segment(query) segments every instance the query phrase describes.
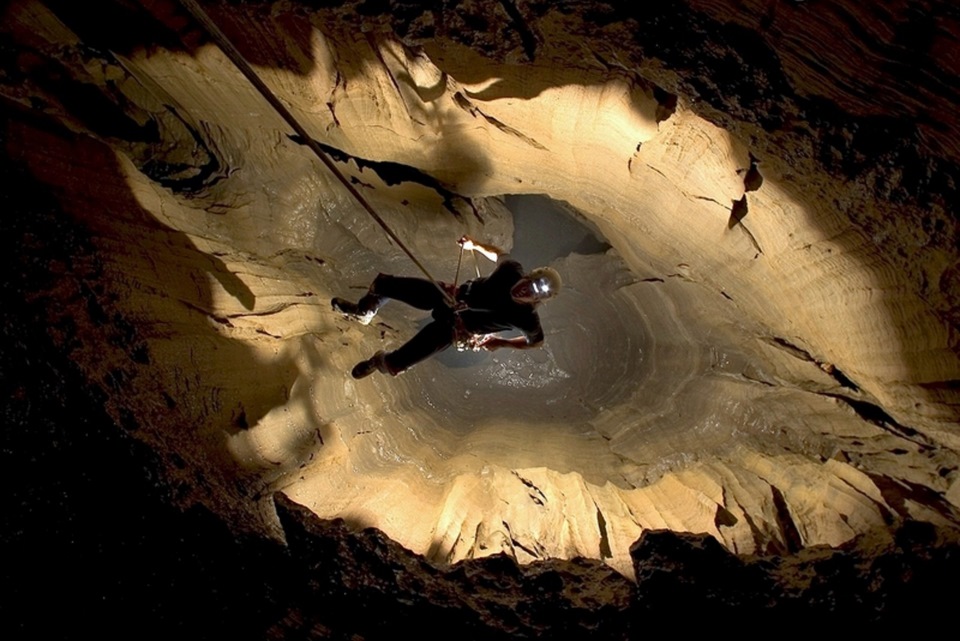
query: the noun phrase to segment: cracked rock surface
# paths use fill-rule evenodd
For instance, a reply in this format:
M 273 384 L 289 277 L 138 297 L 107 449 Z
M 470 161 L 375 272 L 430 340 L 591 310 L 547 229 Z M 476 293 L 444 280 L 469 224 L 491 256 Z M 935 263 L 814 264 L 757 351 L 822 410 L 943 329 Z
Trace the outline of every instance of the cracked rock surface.
M 878 577 L 902 577 L 911 563 L 950 565 L 950 547 L 960 520 L 957 327 L 960 275 L 954 202 L 960 149 L 954 136 L 958 15 L 943 2 L 900 2 L 872 12 L 851 3 L 686 2 L 627 11 L 603 3 L 459 2 L 437 11 L 412 3 L 203 2 L 204 7 L 307 133 L 436 277 L 447 282 L 493 268 L 455 251 L 463 233 L 506 248 L 528 268 L 549 263 L 564 277 L 564 292 L 540 309 L 547 340 L 542 350 L 444 353 L 398 377 L 349 378 L 350 367 L 379 349 L 395 349 L 418 330 L 427 314 L 393 302 L 364 327 L 331 310 L 331 297 L 359 298 L 378 272 L 418 275 L 415 267 L 176 1 L 97 1 L 88 10 L 57 0 L 15 0 L 3 9 L 3 144 L 12 278 L 6 326 L 17 360 L 54 363 L 121 437 L 147 449 L 167 506 L 202 511 L 230 532 L 309 558 L 308 539 L 348 558 L 333 540 L 403 558 L 399 591 L 418 596 L 387 607 L 387 584 L 315 586 L 330 568 L 264 582 L 362 591 L 399 621 L 454 583 L 473 572 L 504 582 L 509 595 L 543 583 L 576 624 L 614 638 L 631 633 L 630 613 L 659 603 L 655 584 L 680 576 L 660 554 L 706 569 L 690 588 L 712 608 L 726 603 L 752 613 L 854 608 L 864 619 L 899 608 L 877 592 L 839 604 L 803 573 L 846 577 L 862 590 Z M 464 629 L 535 635 L 546 630 L 537 598 L 506 618 L 481 594 Z M 313 625 L 317 636 L 350 629 L 347 621 L 318 617 L 301 598 L 292 611 L 279 596 L 261 613 L 276 637 Z M 33 364 L 21 384 L 10 374 L 12 416 L 27 427 L 47 376 Z M 742 576 L 743 591 L 715 597 L 710 577 Z M 816 35 L 845 43 L 838 49 L 811 46 Z M 364 632 L 376 637 L 390 626 L 386 615 Z M 588 597 L 562 586 L 601 585 Z M 107 16 L 137 27 L 117 30 Z

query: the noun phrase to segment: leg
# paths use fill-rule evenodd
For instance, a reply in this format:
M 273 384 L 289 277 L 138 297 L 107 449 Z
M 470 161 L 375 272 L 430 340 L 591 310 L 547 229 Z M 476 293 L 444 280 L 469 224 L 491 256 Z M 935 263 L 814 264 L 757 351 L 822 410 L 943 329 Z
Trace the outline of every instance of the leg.
M 426 279 L 407 277 L 399 277 L 380 273 L 373 282 L 368 293 L 357 305 L 362 305 L 366 299 L 370 297 L 369 305 L 373 303 L 375 299 L 394 299 L 421 310 L 431 310 L 446 303 L 443 293 L 432 283 Z
M 429 324 L 410 340 L 398 349 L 389 353 L 379 352 L 369 359 L 357 364 L 352 371 L 353 378 L 362 378 L 377 370 L 394 376 L 450 346 L 454 338 L 454 330 L 452 324 L 441 321 L 434 321 Z
M 333 298 L 332 303 L 334 310 L 365 324 L 369 323 L 383 304 L 390 299 L 398 300 L 418 309 L 429 310 L 444 306 L 446 302 L 443 293 L 431 282 L 420 278 L 398 277 L 380 273 L 371 285 L 368 292 L 355 304 L 340 298 Z

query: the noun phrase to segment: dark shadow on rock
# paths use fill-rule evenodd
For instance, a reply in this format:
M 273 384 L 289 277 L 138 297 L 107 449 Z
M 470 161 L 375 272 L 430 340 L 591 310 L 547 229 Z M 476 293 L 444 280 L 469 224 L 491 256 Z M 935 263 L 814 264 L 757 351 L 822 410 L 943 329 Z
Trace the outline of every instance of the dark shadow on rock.
M 4 432 L 3 456 L 20 481 L 10 489 L 17 507 L 4 535 L 16 560 L 40 558 L 35 567 L 6 566 L 5 580 L 17 591 L 11 607 L 27 612 L 39 601 L 93 607 L 87 624 L 102 633 L 105 620 L 125 612 L 139 625 L 160 622 L 162 630 L 197 632 L 190 615 L 222 615 L 223 628 L 210 624 L 198 632 L 231 633 L 255 607 L 259 583 L 246 581 L 242 566 L 256 556 L 214 518 L 185 519 L 169 508 L 175 499 L 155 496 L 160 465 L 188 468 L 195 464 L 170 451 L 164 463 L 130 454 L 122 435 L 152 429 L 135 405 L 150 376 L 149 332 L 127 306 L 121 276 L 102 247 L 113 224 L 135 227 L 141 239 L 199 254 L 188 238 L 149 219 L 128 193 L 112 159 L 65 133 L 32 131 L 27 127 L 18 132 L 49 147 L 28 147 L 29 154 L 60 153 L 44 160 L 64 175 L 40 185 L 24 171 L 21 159 L 4 158 L 4 241 L 14 266 L 4 274 L 3 359 L 4 418 L 16 429 Z M 772 135 L 805 136 L 805 121 L 819 137 L 812 150 L 817 167 L 856 180 L 876 180 L 878 198 L 907 205 L 910 220 L 927 233 L 933 246 L 955 250 L 956 228 L 952 221 L 917 215 L 910 202 L 952 202 L 958 184 L 951 123 L 941 119 L 955 112 L 956 86 L 932 56 L 916 50 L 910 65 L 891 64 L 905 74 L 907 91 L 863 90 L 865 110 L 844 106 L 850 95 L 786 103 L 810 89 L 792 87 L 773 52 L 750 31 L 691 11 L 688 3 L 648 4 L 620 12 L 606 4 L 588 18 L 583 36 L 603 39 L 605 27 L 629 24 L 638 57 L 661 61 L 681 77 L 683 94 L 698 97 L 707 108 Z M 859 562 L 842 563 L 825 553 L 815 567 L 819 609 L 838 620 L 848 611 L 858 620 L 926 613 L 925 621 L 952 613 L 948 589 L 958 572 L 956 548 L 943 548 L 920 526 L 897 537 L 902 550 L 868 561 L 877 571 L 866 584 L 852 580 Z M 137 3 L 100 1 L 95 4 L 48 0 L 59 11 L 73 11 L 67 23 L 94 47 L 102 37 L 124 36 L 108 46 L 183 49 L 178 29 L 162 30 L 142 16 Z M 683 567 L 677 593 L 691 595 L 688 577 L 711 567 L 718 575 L 707 583 L 722 591 L 724 576 L 739 580 L 752 574 L 707 543 L 673 546 L 696 560 L 686 565 L 659 561 L 658 568 Z M 363 605 L 385 603 L 387 610 L 369 625 L 389 625 L 386 616 L 402 607 L 395 594 L 427 594 L 421 583 L 368 572 L 362 559 L 350 574 L 351 583 L 333 583 L 347 611 L 350 590 L 369 577 L 374 589 L 386 586 L 391 598 L 368 598 Z M 119 538 L 101 538 L 104 522 L 120 528 L 141 517 L 130 502 L 112 498 L 125 479 L 138 476 L 147 482 L 134 488 L 162 505 L 143 529 L 117 530 Z M 314 584 L 282 595 L 293 605 L 281 627 L 301 635 L 327 636 L 322 621 L 308 616 Z M 188 329 L 233 355 L 231 361 L 258 368 L 245 350 L 213 331 L 203 310 L 211 293 L 203 289 L 197 309 L 186 315 Z M 99 382 L 91 380 L 70 359 L 93 343 L 112 364 Z M 76 217 L 63 212 L 75 197 L 66 184 L 89 182 L 85 198 L 118 206 Z M 252 424 L 279 400 L 281 385 L 266 388 L 243 412 L 243 423 Z M 179 415 L 183 400 L 174 390 L 156 390 L 151 420 Z M 736 588 L 727 594 L 697 601 L 725 605 L 738 598 L 753 612 L 767 607 L 750 590 Z M 494 559 L 491 584 L 504 590 L 513 585 L 514 570 Z M 664 589 L 641 601 L 672 608 L 671 585 L 661 572 L 654 575 Z M 923 33 L 930 33 L 929 21 L 911 20 L 894 31 L 901 47 L 915 25 Z M 956 399 L 957 381 L 929 382 L 946 403 Z M 853 3 L 837 3 L 809 18 L 837 15 L 847 23 Z M 370 534 L 367 542 L 345 544 L 372 556 L 387 543 Z M 174 3 L 150 2 L 181 27 L 186 24 Z M 138 27 L 116 31 L 105 10 L 123 6 L 122 23 Z M 491 618 L 511 623 L 521 615 L 502 605 Z M 884 230 L 876 220 L 853 220 L 867 232 Z M 193 27 L 183 28 L 193 47 L 206 39 Z M 102 166 L 76 165 L 81 151 L 98 159 Z M 162 573 L 167 559 L 179 561 L 183 574 Z M 373 14 L 406 4 L 368 2 Z M 872 116 L 873 98 L 881 98 L 886 114 Z M 759 561 L 774 569 L 788 565 L 782 558 Z M 403 35 L 435 37 L 437 32 L 407 30 Z M 14 621 L 14 625 L 44 626 L 46 620 Z M 956 301 L 941 312 L 956 321 Z M 232 557 L 219 554 L 232 544 L 239 548 Z M 192 270 L 204 284 L 209 269 Z M 329 574 L 324 570 L 311 580 L 323 584 Z M 190 534 L 218 532 L 198 542 Z M 294 57 L 288 66 L 303 69 L 304 61 Z M 894 168 L 872 173 L 882 160 Z M 282 382 L 291 372 L 272 372 Z M 837 82 L 837 91 L 858 83 Z M 492 57 L 503 53 L 490 41 Z M 763 153 L 775 153 L 777 139 Z M 928 143 L 939 155 L 925 155 Z
M 6 207 L 4 221 L 10 232 L 4 234 L 24 304 L 18 322 L 34 323 L 45 331 L 34 332 L 43 352 L 72 361 L 88 395 L 127 432 L 155 445 L 167 443 L 156 452 L 165 462 L 167 480 L 182 484 L 176 491 L 181 498 L 194 491 L 205 493 L 217 475 L 244 477 L 226 450 L 209 446 L 238 423 L 252 425 L 272 408 L 285 403 L 298 369 L 289 358 L 264 365 L 249 348 L 213 329 L 216 323 L 230 323 L 213 315 L 213 298 L 208 279 L 212 275 L 248 309 L 256 306 L 253 294 L 218 258 L 202 253 L 184 233 L 166 227 L 139 205 L 129 188 L 112 150 L 91 138 L 73 134 L 53 123 L 39 129 L 35 120 L 18 118 L 23 113 L 3 111 L 3 139 Z M 201 379 L 199 371 L 218 373 L 218 362 L 224 372 L 218 381 Z
M 123 0 L 90 0 L 79 4 L 70 0 L 43 0 L 43 4 L 51 11 L 87 46 L 104 53 L 112 51 L 124 54 L 148 48 L 158 47 L 174 51 L 183 50 L 182 41 L 177 29 L 157 20 L 156 15 L 165 16 L 182 27 L 186 13 L 176 0 L 147 0 L 143 2 L 131 2 Z
M 362 175 L 365 170 L 371 170 L 387 187 L 406 183 L 415 183 L 434 191 L 442 198 L 444 208 L 458 218 L 462 217 L 461 207 L 468 208 L 476 218 L 481 218 L 477 208 L 469 198 L 456 193 L 434 177 L 412 166 L 390 161 L 376 161 L 355 156 L 318 141 L 312 141 L 334 161 L 345 164 L 349 163 L 356 167 Z M 288 135 L 289 139 L 298 144 L 308 146 L 307 142 L 298 135 Z M 363 187 L 370 187 L 358 179 L 353 179 L 351 183 Z M 471 166 L 469 171 L 478 171 L 479 167 Z
M 27 93 L 32 107 L 30 116 L 39 118 L 40 114 L 70 122 L 72 128 L 84 130 L 126 154 L 144 174 L 175 193 L 196 194 L 222 180 L 230 170 L 220 151 L 201 124 L 196 122 L 167 95 L 149 80 L 136 75 L 118 53 L 154 46 L 155 41 L 175 50 L 176 34 L 159 23 L 151 22 L 151 15 L 138 5 L 96 0 L 92 5 L 104 15 L 95 17 L 88 6 L 56 1 L 47 3 L 56 16 L 82 39 L 79 43 L 56 43 L 5 30 L 0 38 L 17 59 L 3 83 L 13 95 Z M 143 29 L 135 35 L 143 39 L 138 46 L 130 38 L 130 31 L 104 21 L 111 17 L 124 20 Z
M 155 420 L 167 421 L 168 436 L 193 427 L 178 421 L 184 400 L 172 390 L 156 389 L 156 397 L 137 392 L 151 376 L 152 357 L 141 319 L 132 316 L 117 293 L 115 263 L 103 251 L 104 238 L 89 228 L 113 220 L 133 223 L 141 214 L 107 153 L 97 153 L 97 143 L 80 141 L 65 131 L 42 132 L 11 122 L 5 106 L 0 107 L 1 240 L 7 265 L 0 280 L 0 380 L 2 419 L 0 461 L 9 479 L 4 490 L 9 500 L 0 535 L 7 558 L 2 573 L 7 590 L 0 627 L 8 638 L 119 638 L 133 629 L 151 629 L 151 634 L 200 638 L 264 638 L 258 633 L 282 616 L 281 605 L 262 589 L 283 572 L 276 543 L 240 536 L 202 507 L 183 512 L 180 500 L 189 492 L 182 480 L 198 462 L 186 452 L 155 450 L 138 439 L 144 431 L 156 430 Z M 87 189 L 111 193 L 96 210 L 75 212 L 79 194 L 69 184 L 87 180 Z M 45 159 L 61 177 L 60 183 L 41 182 L 26 167 L 45 153 L 64 157 Z M 81 351 L 112 363 L 103 381 L 89 378 L 100 363 L 76 362 Z M 139 219 L 144 235 L 169 233 L 153 220 Z M 41 603 L 56 603 L 57 616 L 39 615 Z M 179 238 L 181 248 L 190 249 L 188 240 Z
M 145 49 L 160 48 L 194 54 L 202 46 L 215 46 L 209 34 L 177 0 L 145 0 L 137 2 L 126 0 L 90 0 L 81 4 L 70 0 L 42 0 L 44 4 L 86 45 L 103 54 L 113 51 L 124 56 Z M 278 68 L 302 75 L 310 73 L 316 65 L 312 59 L 311 24 L 303 15 L 293 11 L 284 16 L 271 21 L 271 10 L 248 3 L 221 3 L 199 2 L 201 7 L 251 64 Z M 260 31 L 252 48 L 246 30 L 254 23 Z M 283 31 L 271 31 L 276 26 L 282 27 Z
M 450 567 L 439 567 L 410 552 L 376 529 L 358 527 L 341 520 L 322 520 L 307 509 L 277 493 L 275 501 L 291 554 L 303 569 L 307 589 L 298 603 L 302 626 L 320 622 L 335 629 L 347 629 L 364 638 L 393 638 L 396 629 L 414 629 L 424 638 L 475 638 L 479 639 L 562 638 L 626 639 L 631 625 L 629 610 L 633 588 L 631 582 L 596 560 L 579 559 L 571 562 L 553 561 L 523 566 L 504 554 L 464 561 Z
M 255 308 L 256 300 L 255 296 L 248 286 L 230 270 L 222 260 L 214 256 L 208 255 L 211 265 L 209 272 L 221 285 L 221 286 L 248 310 L 252 310 Z

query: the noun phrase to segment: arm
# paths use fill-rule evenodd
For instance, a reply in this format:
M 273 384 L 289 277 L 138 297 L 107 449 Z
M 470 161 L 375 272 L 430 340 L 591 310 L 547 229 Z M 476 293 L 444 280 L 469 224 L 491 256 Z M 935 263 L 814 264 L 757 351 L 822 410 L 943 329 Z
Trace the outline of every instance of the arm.
M 542 336 L 538 340 L 532 341 L 525 336 L 521 336 L 512 338 L 503 338 L 492 336 L 480 342 L 480 347 L 488 351 L 493 351 L 502 347 L 508 347 L 516 349 L 528 349 L 540 347 L 544 342 Z
M 464 235 L 458 240 L 458 244 L 465 250 L 475 251 L 479 252 L 493 262 L 497 262 L 498 258 L 506 253 L 501 249 L 493 245 L 480 243 Z
M 540 347 L 544 341 L 544 333 L 537 320 L 536 326 L 526 329 L 522 329 L 523 336 L 508 338 L 502 338 L 493 334 L 483 337 L 478 343 L 478 347 L 491 351 L 504 347 L 509 347 L 515 349 L 530 349 Z

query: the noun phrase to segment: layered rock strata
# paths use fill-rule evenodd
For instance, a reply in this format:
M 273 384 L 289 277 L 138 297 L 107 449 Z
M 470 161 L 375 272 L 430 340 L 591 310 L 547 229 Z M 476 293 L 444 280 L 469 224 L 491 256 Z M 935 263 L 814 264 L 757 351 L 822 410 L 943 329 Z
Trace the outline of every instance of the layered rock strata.
M 954 122 L 956 15 L 906 2 L 869 13 L 848 3 L 746 3 L 697 2 L 623 12 L 607 5 L 463 2 L 438 13 L 400 2 L 380 10 L 365 2 L 318 9 L 302 3 L 210 3 L 206 9 L 292 114 L 438 278 L 451 279 L 457 268 L 456 239 L 467 233 L 556 266 L 567 282 L 562 297 L 541 310 L 548 341 L 539 352 L 445 355 L 396 378 L 349 379 L 349 367 L 377 349 L 396 347 L 415 332 L 423 314 L 390 304 L 369 327 L 351 324 L 329 309 L 332 296 L 359 296 L 378 272 L 417 272 L 177 2 L 94 3 L 138 29 L 120 30 L 67 2 L 19 0 L 3 9 L 5 147 L 24 207 L 34 196 L 80 231 L 69 256 L 46 258 L 47 273 L 26 299 L 44 307 L 49 336 L 77 365 L 117 424 L 157 452 L 178 505 L 203 505 L 238 530 L 285 538 L 272 498 L 278 491 L 319 516 L 375 528 L 440 565 L 503 553 L 521 562 L 588 557 L 634 578 L 630 547 L 647 530 L 706 533 L 739 554 L 791 553 L 813 546 L 839 546 L 866 534 L 890 540 L 904 522 L 921 521 L 950 530 L 957 526 L 958 252 L 954 202 L 958 161 Z M 592 254 L 569 248 L 541 254 L 522 233 L 518 200 L 532 196 L 597 233 Z M 23 248 L 45 244 L 41 229 L 25 228 Z M 845 43 L 835 50 L 810 47 L 819 38 Z

